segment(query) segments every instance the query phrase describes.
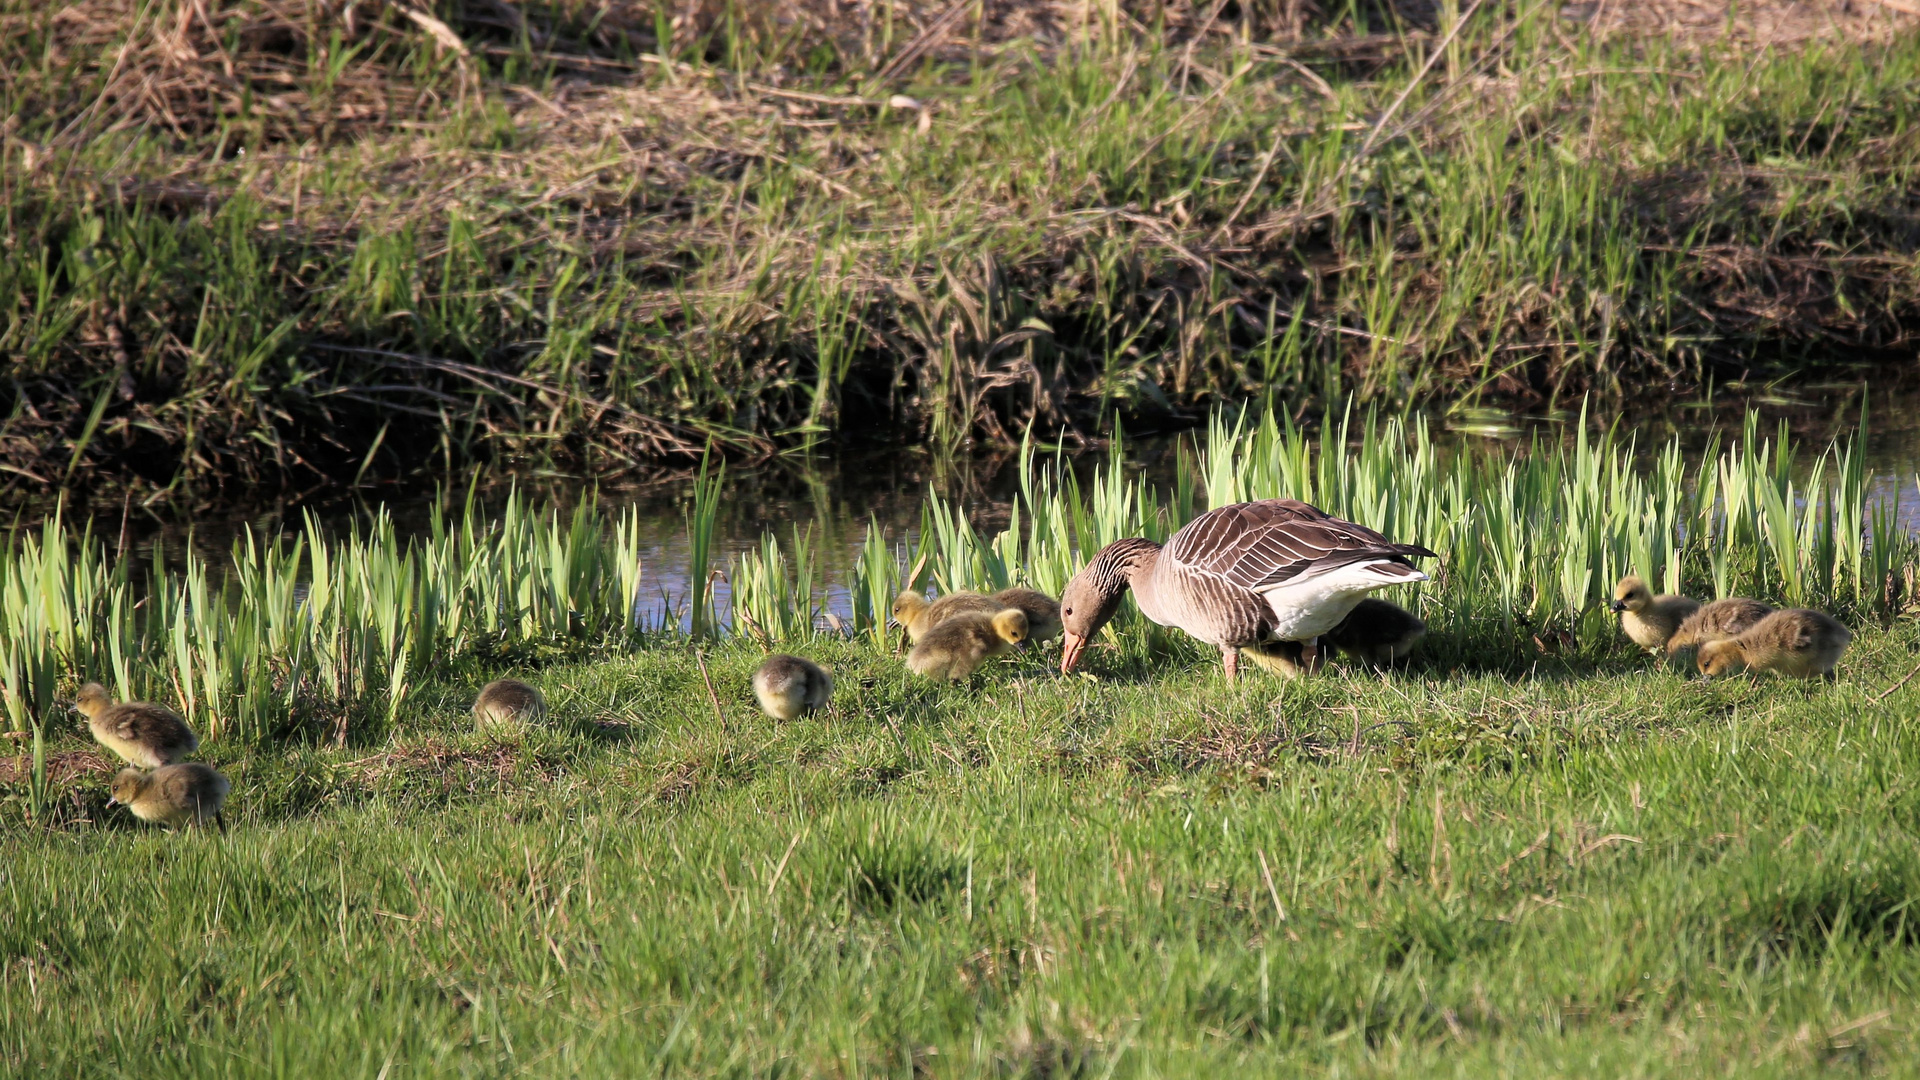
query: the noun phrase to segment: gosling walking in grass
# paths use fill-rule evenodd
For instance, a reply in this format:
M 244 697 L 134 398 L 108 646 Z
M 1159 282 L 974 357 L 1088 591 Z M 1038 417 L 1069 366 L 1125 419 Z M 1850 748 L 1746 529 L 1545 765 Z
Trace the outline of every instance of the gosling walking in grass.
M 1683 621 L 1666 645 L 1668 655 L 1673 656 L 1686 650 L 1696 648 L 1709 641 L 1720 640 L 1737 636 L 1775 611 L 1771 605 L 1749 598 L 1731 597 L 1708 602 Z
M 973 612 L 953 616 L 943 620 L 925 633 L 909 654 L 907 664 L 912 671 L 930 678 L 957 681 L 969 678 L 988 658 L 1004 654 L 1026 639 L 1028 632 L 1026 615 L 1017 608 L 1008 608 L 991 615 Z
M 80 687 L 73 708 L 87 718 L 89 728 L 96 741 L 134 766 L 151 769 L 172 764 L 198 749 L 197 736 L 180 716 L 164 706 L 145 702 L 114 702 L 101 684 L 91 682 Z
M 933 627 L 953 616 L 965 613 L 994 614 L 1008 606 L 982 593 L 960 590 L 938 596 L 930 602 L 919 592 L 909 590 L 900 594 L 892 606 L 892 619 L 904 628 L 910 642 L 917 642 Z
M 1699 672 L 1708 679 L 1737 673 L 1742 670 L 1771 671 L 1788 677 L 1836 679 L 1833 669 L 1851 641 L 1852 634 L 1844 625 L 1822 612 L 1806 609 L 1786 609 L 1771 613 L 1735 637 L 1707 642 L 1700 646 L 1696 661 Z
M 762 663 L 752 677 L 753 690 L 762 710 L 776 720 L 789 721 L 826 706 L 832 697 L 834 683 L 830 673 L 819 664 L 801 657 L 785 654 L 772 654 Z
M 1345 654 L 1374 669 L 1383 669 L 1408 656 L 1428 631 L 1424 621 L 1406 609 L 1388 601 L 1370 597 L 1360 601 L 1344 621 L 1326 634 L 1326 640 Z
M 479 727 L 513 728 L 540 722 L 545 719 L 547 707 L 544 696 L 539 689 L 521 681 L 510 679 L 500 679 L 487 683 L 473 705 L 472 711 Z
M 1655 596 L 1641 578 L 1631 575 L 1620 579 L 1615 588 L 1610 610 L 1621 615 L 1621 626 L 1630 639 L 1650 653 L 1658 653 L 1664 648 L 1683 622 L 1699 608 L 1699 603 L 1684 596 L 1669 594 Z
M 184 763 L 163 766 L 145 773 L 133 768 L 123 769 L 112 781 L 110 805 L 124 805 L 140 820 L 163 825 L 173 830 L 214 822 L 224 830 L 225 824 L 221 812 L 231 786 L 229 780 L 219 772 L 202 763 Z

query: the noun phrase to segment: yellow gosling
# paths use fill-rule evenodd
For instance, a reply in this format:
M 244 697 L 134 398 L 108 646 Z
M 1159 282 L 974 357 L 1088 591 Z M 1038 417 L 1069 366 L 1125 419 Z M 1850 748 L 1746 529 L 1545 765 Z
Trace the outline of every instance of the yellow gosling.
M 1659 652 L 1685 620 L 1698 609 L 1698 603 L 1684 596 L 1665 594 L 1656 597 L 1638 576 L 1628 576 L 1621 579 L 1615 587 L 1611 610 L 1622 615 L 1621 625 L 1628 637 L 1649 652 Z
M 1774 612 L 1772 606 L 1753 599 L 1734 597 L 1707 602 L 1683 621 L 1665 646 L 1670 656 L 1712 641 L 1735 637 Z
M 1701 674 L 1708 679 L 1737 673 L 1742 670 L 1771 671 L 1788 677 L 1836 679 L 1833 669 L 1851 641 L 1851 631 L 1825 613 L 1806 609 L 1777 610 L 1735 637 L 1706 642 L 1699 647 L 1696 663 Z
M 1424 621 L 1409 611 L 1392 602 L 1370 597 L 1361 600 L 1345 620 L 1323 638 L 1323 642 L 1375 669 L 1384 668 L 1409 655 L 1428 630 Z
M 547 708 L 544 696 L 540 690 L 526 683 L 511 679 L 499 679 L 485 685 L 472 708 L 473 714 L 481 727 L 511 728 L 539 722 L 545 718 Z
M 1059 602 L 1044 593 L 1024 587 L 1011 587 L 993 594 L 991 599 L 1001 607 L 1019 609 L 1026 615 L 1028 623 L 1028 640 L 1039 643 L 1060 636 L 1062 625 Z
M 769 656 L 755 672 L 752 679 L 753 690 L 761 708 L 770 716 L 781 721 L 791 720 L 825 706 L 831 699 L 834 684 L 830 673 L 820 665 L 804 658 L 786 654 L 774 654 Z
M 96 741 L 131 764 L 145 768 L 155 768 L 175 763 L 198 748 L 197 736 L 180 716 L 164 706 L 143 702 L 114 703 L 103 686 L 95 682 L 81 686 L 73 707 L 87 718 L 89 728 Z
M 910 641 L 917 642 L 932 627 L 954 615 L 966 612 L 975 612 L 990 615 L 1002 609 L 1003 605 L 980 593 L 961 590 L 939 596 L 930 602 L 922 595 L 913 591 L 903 592 L 897 597 L 892 610 L 893 620 L 905 629 Z
M 225 828 L 221 812 L 231 786 L 227 777 L 200 762 L 165 765 L 147 773 L 131 768 L 123 769 L 112 781 L 110 805 L 125 805 L 139 820 L 161 824 L 171 829 L 205 825 L 210 820 Z
M 1271 673 L 1290 679 L 1297 678 L 1304 674 L 1317 674 L 1325 665 L 1325 649 L 1315 649 L 1309 656 L 1303 643 L 1296 641 L 1272 641 L 1242 648 L 1241 653 L 1246 659 Z
M 908 655 L 907 664 L 912 671 L 930 678 L 957 681 L 970 677 L 988 658 L 1004 654 L 1027 638 L 1026 614 L 1016 608 L 1008 608 L 991 615 L 978 612 L 964 612 L 943 620 L 926 632 Z

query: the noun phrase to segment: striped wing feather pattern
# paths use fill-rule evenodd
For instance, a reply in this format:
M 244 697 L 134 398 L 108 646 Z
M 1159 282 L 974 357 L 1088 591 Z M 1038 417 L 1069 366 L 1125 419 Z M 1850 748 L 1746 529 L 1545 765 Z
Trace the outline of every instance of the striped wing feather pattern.
M 1401 563 L 1410 571 L 1415 568 L 1405 560 L 1413 556 L 1431 557 L 1435 553 L 1419 545 L 1395 543 L 1376 531 L 1336 518 L 1300 501 L 1280 499 L 1231 505 L 1202 514 L 1171 539 L 1164 554 L 1188 574 L 1216 577 L 1223 583 L 1256 593 L 1299 578 L 1367 560 L 1392 559 L 1395 564 L 1378 568 L 1386 582 L 1406 576 L 1393 571 Z

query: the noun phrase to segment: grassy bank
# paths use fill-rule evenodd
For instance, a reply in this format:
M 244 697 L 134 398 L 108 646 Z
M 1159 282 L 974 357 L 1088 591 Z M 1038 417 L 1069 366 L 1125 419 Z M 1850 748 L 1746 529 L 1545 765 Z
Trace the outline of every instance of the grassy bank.
M 74 735 L 56 744 L 64 800 L 90 820 L 55 831 L 10 829 L 0 841 L 9 918 L 0 924 L 0 1059 L 12 1070 L 87 1076 L 301 1075 L 322 1059 L 339 1075 L 683 1075 L 1202 1076 L 1228 1067 L 1402 1075 L 1407 1068 L 1585 1075 L 1903 1075 L 1914 1057 L 1915 798 L 1920 681 L 1878 700 L 1920 644 L 1911 623 L 1861 634 L 1836 686 L 1689 682 L 1620 647 L 1518 667 L 1488 666 L 1442 642 L 1410 671 L 1383 679 L 1341 668 L 1311 681 L 1224 683 L 1199 649 L 1148 662 L 1096 654 L 1091 677 L 1059 678 L 1037 661 L 992 670 L 970 689 L 934 690 L 864 643 L 812 646 L 842 677 L 831 713 L 778 726 L 753 711 L 746 681 L 758 652 L 726 647 L 708 656 L 722 721 L 688 652 L 666 648 L 543 669 L 556 723 L 510 742 L 475 736 L 463 708 L 496 666 L 465 665 L 420 690 L 402 728 L 370 744 L 256 753 L 229 739 L 208 748 L 236 783 L 227 836 L 161 836 L 104 807 L 104 763 Z
M 725 445 L 752 454 L 824 437 L 1009 442 L 1025 430 L 1075 440 L 1115 413 L 1168 423 L 1249 393 L 1304 408 L 1345 398 L 1554 400 L 1912 355 L 1915 50 L 1909 36 L 1756 39 L 1739 16 L 1690 37 L 1595 31 L 1553 5 L 1450 5 L 1398 15 L 1371 5 L 933 5 L 566 6 L 446 3 L 429 12 L 292 3 L 98 3 L 6 7 L 5 247 L 0 348 L 12 360 L 0 454 L 14 486 L 349 481 L 511 457 L 603 469 Z
M 1606 438 L 1524 455 L 1440 454 L 1419 430 L 1335 421 L 1320 444 L 1280 421 L 1215 426 L 1172 491 L 1142 483 L 1118 459 L 1087 481 L 1035 457 L 1009 529 L 984 538 L 935 501 L 912 549 L 876 530 L 860 554 L 846 633 L 826 632 L 817 611 L 821 563 L 803 532 L 725 565 L 735 603 L 637 627 L 632 601 L 647 580 L 627 523 L 527 512 L 443 521 L 425 536 L 302 537 L 238 544 L 230 567 L 134 568 L 90 535 L 15 536 L 0 563 L 0 684 L 16 735 L 0 809 L 0 1058 L 10 1071 L 103 1076 L 354 1074 L 1217 1076 L 1222 1069 L 1794 1075 L 1822 1065 L 1893 1074 L 1909 1066 L 1913 1047 L 1916 742 L 1915 542 L 1869 494 L 1851 446 L 1803 452 L 1754 429 L 1693 465 L 1672 448 L 1643 470 L 1632 447 Z M 1338 665 L 1320 678 L 1223 682 L 1214 651 L 1124 616 L 1065 679 L 1051 650 L 996 664 L 967 687 L 935 687 L 908 674 L 874 614 L 908 580 L 977 586 L 1011 575 L 1049 588 L 1113 535 L 1164 535 L 1200 507 L 1284 489 L 1440 551 L 1433 583 L 1403 595 L 1433 626 L 1412 666 L 1384 677 Z M 1699 594 L 1742 592 L 1833 609 L 1858 631 L 1834 685 L 1740 678 L 1703 685 L 1631 649 L 1594 602 L 1627 569 Z M 55 701 L 85 676 L 180 706 L 235 786 L 227 835 L 159 835 L 105 806 L 108 763 Z M 764 640 L 832 663 L 839 689 L 826 713 L 781 726 L 754 710 L 747 684 Z M 552 700 L 552 723 L 508 737 L 476 734 L 466 710 L 481 683 L 505 673 L 539 682 Z M 687 519 L 694 548 L 726 483 L 707 479 Z

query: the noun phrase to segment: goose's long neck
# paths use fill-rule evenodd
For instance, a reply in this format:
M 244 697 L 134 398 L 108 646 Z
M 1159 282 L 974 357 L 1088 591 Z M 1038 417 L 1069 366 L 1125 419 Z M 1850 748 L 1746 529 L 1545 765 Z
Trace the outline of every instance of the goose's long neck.
M 1133 589 L 1136 601 L 1145 610 L 1154 604 L 1155 596 L 1155 570 L 1161 553 L 1161 546 L 1143 538 L 1127 538 L 1110 544 L 1099 552 L 1089 567 L 1103 594 L 1115 595 L 1129 587 Z

